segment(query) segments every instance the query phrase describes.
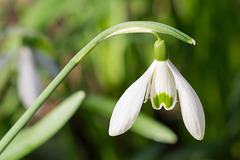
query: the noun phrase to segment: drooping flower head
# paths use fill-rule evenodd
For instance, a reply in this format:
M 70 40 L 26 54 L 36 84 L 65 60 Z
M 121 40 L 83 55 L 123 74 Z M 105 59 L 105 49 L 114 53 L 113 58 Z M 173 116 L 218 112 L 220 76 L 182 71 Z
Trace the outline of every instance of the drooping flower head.
M 159 110 L 163 107 L 167 110 L 171 110 L 175 105 L 177 101 L 177 94 L 178 92 L 181 109 L 181 111 L 184 123 L 187 129 L 194 138 L 198 140 L 202 140 L 204 136 L 205 128 L 205 118 L 203 110 L 202 105 L 197 95 L 191 86 L 171 62 L 168 58 L 168 52 L 166 44 L 164 40 L 157 40 L 154 45 L 155 59 L 151 65 L 145 73 L 135 82 L 126 90 L 117 103 L 115 107 L 111 117 L 109 131 L 109 135 L 114 136 L 119 135 L 125 132 L 131 128 L 137 117 L 140 111 L 143 102 L 145 102 L 150 98 L 152 105 L 153 109 Z

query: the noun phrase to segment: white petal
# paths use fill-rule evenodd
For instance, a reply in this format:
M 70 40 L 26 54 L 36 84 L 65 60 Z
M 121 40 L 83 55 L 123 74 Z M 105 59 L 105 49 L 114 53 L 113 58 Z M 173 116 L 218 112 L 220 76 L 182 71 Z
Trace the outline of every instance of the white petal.
M 168 110 L 172 109 L 175 105 L 177 97 L 177 93 L 175 81 L 174 77 L 166 62 L 167 61 L 160 62 L 158 61 L 154 71 L 152 80 L 151 89 L 151 100 L 153 108 L 158 110 L 161 109 L 162 105 L 166 110 Z
M 180 100 L 181 109 L 183 120 L 186 127 L 190 133 L 194 138 L 198 140 L 202 140 L 204 136 L 205 128 L 205 118 L 204 113 L 201 102 L 200 101 L 197 95 L 191 86 L 186 80 L 179 72 L 171 62 L 169 59 L 167 63 L 172 71 L 175 78 Z
M 32 54 L 33 54 L 29 48 L 25 47 L 21 49 L 19 53 L 19 60 L 18 69 L 19 73 L 18 78 L 18 90 L 20 98 L 23 104 L 26 108 L 29 108 L 33 103 L 40 93 L 41 92 L 40 88 L 40 84 L 39 79 L 37 75 L 34 63 L 34 59 Z
M 151 78 L 153 71 L 156 65 L 156 61 L 154 61 L 145 73 L 135 82 L 126 90 L 117 103 L 112 114 L 110 122 L 109 133 L 110 136 L 116 136 L 121 134 L 128 130 L 133 124 L 135 121 L 138 115 L 142 105 L 146 90 L 148 82 Z
M 152 75 L 148 82 L 145 94 L 144 103 L 146 103 L 149 97 L 151 87 L 151 83 Z

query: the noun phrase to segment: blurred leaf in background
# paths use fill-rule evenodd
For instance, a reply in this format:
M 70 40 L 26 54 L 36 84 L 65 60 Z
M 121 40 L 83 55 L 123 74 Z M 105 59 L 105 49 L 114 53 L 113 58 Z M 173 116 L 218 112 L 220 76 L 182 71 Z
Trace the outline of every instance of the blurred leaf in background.
M 52 57 L 53 61 L 63 68 L 70 58 L 98 34 L 104 30 L 116 24 L 129 20 L 154 21 L 164 23 L 174 27 L 193 37 L 196 41 L 196 46 L 191 46 L 165 35 L 160 35 L 167 43 L 171 60 L 196 91 L 203 105 L 206 118 L 206 129 L 205 138 L 201 141 L 195 141 L 186 130 L 182 121 L 178 104 L 172 113 L 163 110 L 153 111 L 150 103 L 144 104 L 141 112 L 173 130 L 178 137 L 178 142 L 174 144 L 159 143 L 135 133 L 130 131 L 118 137 L 109 137 L 107 132 L 111 110 L 126 88 L 142 75 L 153 60 L 153 45 L 155 38 L 148 34 L 136 34 L 114 37 L 102 43 L 87 56 L 82 61 L 63 82 L 45 104 L 47 112 L 72 93 L 80 89 L 87 92 L 87 98 L 82 107 L 71 119 L 69 123 L 49 141 L 35 151 L 28 155 L 25 159 L 42 159 L 41 156 L 44 152 L 44 159 L 57 159 L 60 151 L 73 159 L 195 159 L 240 159 L 240 132 L 239 121 L 240 105 L 239 101 L 240 67 L 240 0 L 220 0 L 216 1 L 200 0 L 111 0 L 107 1 L 103 0 L 30 0 L 0 0 L 0 53 L 2 58 L 0 62 L 1 82 L 0 86 L 4 87 L 0 94 L 0 135 L 2 136 L 23 112 L 17 93 L 16 74 L 11 63 L 5 63 L 10 57 L 2 53 L 12 53 L 23 46 L 27 46 L 43 53 L 44 57 Z M 46 78 L 41 70 L 37 69 L 38 74 L 45 87 L 49 82 L 49 78 Z M 24 34 L 19 32 L 19 28 L 24 28 Z M 12 34 L 6 39 L 5 32 Z
M 0 159 L 19 159 L 30 153 L 38 147 L 44 143 L 58 131 L 70 118 L 76 111 L 82 102 L 86 94 L 82 91 L 78 91 L 80 92 L 75 93 L 72 95 L 58 106 L 46 116 L 34 125 L 23 130 L 11 144 L 2 154 Z

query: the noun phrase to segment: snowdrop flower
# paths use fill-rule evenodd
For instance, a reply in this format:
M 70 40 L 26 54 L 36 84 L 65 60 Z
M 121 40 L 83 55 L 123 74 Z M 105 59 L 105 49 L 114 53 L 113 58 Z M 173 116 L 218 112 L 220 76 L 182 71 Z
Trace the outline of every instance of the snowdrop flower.
M 55 63 L 49 58 L 51 57 L 46 57 L 42 54 L 37 53 L 33 52 L 33 50 L 26 46 L 23 46 L 19 51 L 18 68 L 17 66 L 18 72 L 18 81 L 17 79 L 18 85 L 18 92 L 21 100 L 24 106 L 24 107 L 29 108 L 34 102 L 40 94 L 42 90 L 41 83 L 41 81 L 37 73 L 37 67 L 36 69 L 37 62 L 44 68 L 47 70 L 50 75 L 54 77 L 58 74 L 58 69 Z
M 155 42 L 154 48 L 155 56 L 155 60 L 143 75 L 126 90 L 117 103 L 112 114 L 110 122 L 109 133 L 110 136 L 116 136 L 121 134 L 125 132 L 131 128 L 137 117 L 140 111 L 143 102 L 146 102 L 149 97 L 152 104 L 153 109 L 159 110 L 163 107 L 167 110 L 171 110 L 175 105 L 177 101 L 177 93 L 178 93 L 180 102 L 181 110 L 182 115 L 184 123 L 187 129 L 194 138 L 198 140 L 202 140 L 204 136 L 205 128 L 205 118 L 203 109 L 200 101 L 197 95 L 191 86 L 171 62 L 168 58 L 167 48 L 164 40 L 159 40 Z
M 47 70 L 50 76 L 53 77 L 57 75 L 59 71 L 59 69 L 53 60 L 49 57 L 32 50 L 30 47 L 24 46 L 23 45 L 16 53 L 18 54 L 5 55 L 1 57 L 0 58 L 0 74 L 5 68 L 9 68 L 5 66 L 13 63 L 18 65 L 15 66 L 18 73 L 17 82 L 17 88 L 18 94 L 22 103 L 25 108 L 29 108 L 34 102 L 40 94 L 42 90 L 41 87 L 41 81 L 38 75 L 37 70 L 37 64 L 46 70 Z
M 18 92 L 21 100 L 23 104 L 26 108 L 29 108 L 40 94 L 41 92 L 41 85 L 40 80 L 37 73 L 36 68 L 34 61 L 34 57 L 32 51 L 27 47 L 22 47 L 19 52 L 18 71 Z

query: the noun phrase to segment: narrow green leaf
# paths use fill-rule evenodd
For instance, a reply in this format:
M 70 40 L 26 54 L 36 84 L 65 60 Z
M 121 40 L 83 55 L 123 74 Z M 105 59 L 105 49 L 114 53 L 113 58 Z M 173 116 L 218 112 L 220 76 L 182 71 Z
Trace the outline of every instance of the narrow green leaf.
M 136 133 L 140 135 L 150 139 L 158 142 L 169 143 L 174 143 L 177 141 L 177 137 L 173 131 L 161 123 L 157 121 L 145 114 L 141 112 L 140 113 L 136 121 L 132 127 L 131 130 Z M 110 118 L 111 114 L 116 103 L 115 101 L 108 98 L 96 95 L 89 95 L 84 102 L 84 104 L 82 108 L 89 110 L 97 114 L 99 114 L 107 118 Z
M 161 123 L 158 122 L 152 118 L 146 115 L 147 114 L 140 113 L 140 114 L 131 129 L 136 133 L 140 134 L 145 137 L 153 140 L 158 142 L 169 143 L 171 144 L 176 143 L 177 139 L 177 137 L 175 133 L 167 127 Z
M 37 148 L 48 140 L 63 127 L 65 123 L 69 120 L 79 107 L 83 100 L 85 96 L 85 94 L 83 91 L 79 91 L 68 98 L 52 111 L 41 120 L 34 125 L 25 129 L 20 132 L 18 136 L 14 139 L 2 154 L 0 157 L 1 160 L 5 159 L 7 160 L 20 159 Z

